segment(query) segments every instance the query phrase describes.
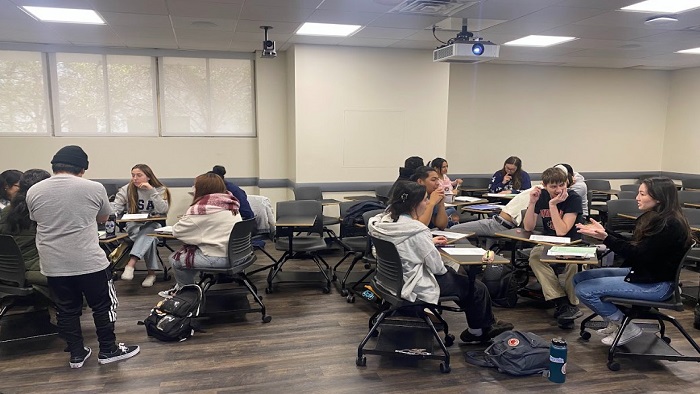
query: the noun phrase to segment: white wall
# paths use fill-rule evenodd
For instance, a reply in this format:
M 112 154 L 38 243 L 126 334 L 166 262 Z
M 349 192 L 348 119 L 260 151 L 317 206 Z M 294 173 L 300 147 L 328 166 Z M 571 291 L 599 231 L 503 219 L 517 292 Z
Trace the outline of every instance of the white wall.
M 568 162 L 578 171 L 658 171 L 662 169 L 662 158 L 667 106 L 669 93 L 669 73 L 661 71 L 627 70 L 488 64 L 469 65 L 451 64 L 450 73 L 447 158 L 452 173 L 490 173 L 500 169 L 506 157 L 513 155 L 521 157 L 525 170 L 538 173 L 558 162 Z
M 700 67 L 672 72 L 670 87 L 671 93 L 669 102 L 667 128 L 664 146 L 663 167 L 664 171 L 700 174 L 700 162 L 697 158 L 700 145 L 700 135 L 698 131 L 700 126 Z

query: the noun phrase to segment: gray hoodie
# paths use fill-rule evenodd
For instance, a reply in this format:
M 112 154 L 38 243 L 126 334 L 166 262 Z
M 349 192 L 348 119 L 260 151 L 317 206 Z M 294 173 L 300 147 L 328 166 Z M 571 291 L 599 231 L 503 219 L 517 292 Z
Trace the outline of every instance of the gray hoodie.
M 371 236 L 394 243 L 402 261 L 404 284 L 401 293 L 401 298 L 413 302 L 417 299 L 436 305 L 439 299 L 440 290 L 435 275 L 444 275 L 447 271 L 438 251 L 433 244 L 430 230 L 423 224 L 407 215 L 401 215 L 395 223 L 389 213 L 382 213 L 369 220 L 368 231 Z

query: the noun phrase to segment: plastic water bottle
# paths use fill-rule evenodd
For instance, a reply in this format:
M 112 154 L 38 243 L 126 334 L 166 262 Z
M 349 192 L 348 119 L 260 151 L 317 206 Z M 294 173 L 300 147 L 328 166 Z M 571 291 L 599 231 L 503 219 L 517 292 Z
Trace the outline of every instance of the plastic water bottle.
M 112 214 L 105 223 L 105 238 L 111 238 L 116 236 L 116 215 Z
M 699 301 L 696 305 L 694 312 L 694 320 L 693 324 L 694 328 L 700 330 L 700 303 Z
M 566 378 L 567 342 L 561 338 L 552 339 L 550 347 L 549 380 L 556 383 L 564 383 Z

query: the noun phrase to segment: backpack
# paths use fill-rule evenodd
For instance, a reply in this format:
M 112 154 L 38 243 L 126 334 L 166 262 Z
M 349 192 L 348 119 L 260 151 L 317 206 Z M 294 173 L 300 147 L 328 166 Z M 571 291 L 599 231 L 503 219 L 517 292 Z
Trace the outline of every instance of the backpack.
M 193 284 L 184 286 L 180 289 L 170 298 L 161 301 L 151 310 L 151 314 L 143 321 L 138 322 L 139 325 L 145 325 L 148 337 L 153 337 L 159 340 L 168 342 L 173 341 L 183 341 L 191 337 L 199 327 L 196 320 L 199 314 L 203 299 L 203 294 L 201 289 L 198 285 Z
M 464 359 L 469 363 L 480 366 L 496 368 L 501 372 L 516 376 L 525 376 L 540 373 L 549 369 L 549 343 L 544 339 L 533 333 L 513 330 L 501 333 L 493 339 L 493 344 L 481 352 L 467 352 Z
M 108 258 L 110 262 L 110 267 L 112 271 L 116 271 L 123 270 L 127 264 L 130 258 L 131 244 L 128 242 L 122 242 L 109 254 Z
M 372 200 L 367 200 L 365 201 L 361 201 L 351 206 L 345 214 L 341 223 L 340 230 L 341 238 L 356 236 L 362 236 L 366 234 L 366 229 L 364 226 L 363 213 L 379 209 L 386 209 L 385 205 L 378 201 Z
M 518 283 L 515 275 L 513 266 L 509 264 L 487 264 L 484 270 L 482 281 L 486 286 L 490 295 L 492 303 L 498 306 L 511 308 L 516 306 L 518 298 Z

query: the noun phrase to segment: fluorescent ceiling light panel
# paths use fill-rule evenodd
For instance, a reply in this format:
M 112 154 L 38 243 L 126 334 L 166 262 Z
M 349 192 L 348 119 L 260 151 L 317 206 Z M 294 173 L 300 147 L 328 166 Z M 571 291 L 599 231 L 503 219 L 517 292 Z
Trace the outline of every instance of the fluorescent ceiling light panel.
M 693 48 L 689 49 L 676 51 L 676 53 L 695 54 L 700 54 L 700 47 L 696 47 L 698 48 Z
M 25 6 L 21 6 L 21 8 L 36 19 L 43 22 L 75 23 L 82 24 L 99 24 L 103 25 L 106 23 L 99 14 L 97 14 L 94 10 L 46 7 Z
M 578 39 L 576 37 L 556 36 L 531 35 L 524 37 L 508 42 L 507 42 L 502 45 L 513 46 L 540 47 L 547 47 Z
M 621 8 L 623 11 L 646 12 L 678 13 L 700 7 L 700 0 L 647 0 Z
M 297 35 L 325 36 L 346 37 L 361 29 L 361 25 L 328 24 L 324 23 L 314 23 L 306 22 L 296 32 Z

